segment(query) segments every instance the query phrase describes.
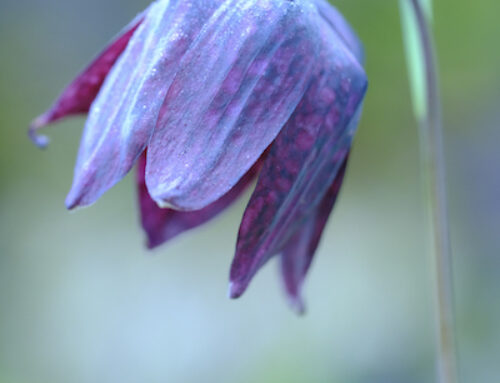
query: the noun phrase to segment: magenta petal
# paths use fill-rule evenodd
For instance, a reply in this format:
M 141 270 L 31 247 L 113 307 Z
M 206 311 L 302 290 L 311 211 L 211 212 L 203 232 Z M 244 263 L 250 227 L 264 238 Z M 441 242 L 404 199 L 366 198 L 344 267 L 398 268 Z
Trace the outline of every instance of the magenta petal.
M 186 212 L 174 210 L 170 208 L 160 208 L 150 196 L 146 188 L 145 179 L 146 155 L 144 154 L 139 158 L 137 173 L 137 181 L 141 220 L 142 225 L 148 237 L 148 247 L 151 248 L 158 246 L 183 232 L 201 225 L 213 218 L 229 206 L 242 194 L 254 179 L 261 162 L 256 163 L 232 189 L 217 201 L 200 210 Z
M 84 131 L 78 156 L 72 188 L 66 199 L 67 208 L 89 205 L 99 198 L 102 194 L 120 180 L 131 168 L 148 143 L 156 123 L 165 96 L 181 64 L 181 59 L 196 39 L 200 31 L 216 9 L 220 7 L 220 1 L 208 0 L 201 7 L 188 1 L 176 1 L 160 0 L 151 5 L 143 22 L 137 30 L 123 54 L 112 69 L 91 109 Z
M 364 50 L 361 42 L 352 28 L 339 11 L 326 0 L 314 0 L 319 13 L 323 18 L 341 38 L 347 47 L 353 54 L 355 56 L 359 63 L 364 64 Z
M 141 23 L 144 18 L 145 13 L 141 13 L 125 28 L 121 31 L 115 39 L 95 58 L 93 62 L 78 75 L 65 89 L 49 110 L 34 120 L 30 125 L 29 134 L 34 143 L 40 147 L 45 147 L 48 143 L 48 138 L 37 134 L 38 130 L 45 126 L 68 116 L 87 113 L 98 93 L 107 75 L 116 61 L 125 49 L 134 33 Z
M 344 177 L 347 160 L 347 157 L 339 170 L 335 179 L 320 204 L 303 225 L 298 229 L 285 246 L 281 254 L 281 267 L 285 290 L 288 295 L 290 304 L 293 309 L 299 313 L 303 313 L 305 308 L 303 300 L 301 296 L 301 287 L 321 238 L 322 233 L 332 209 L 336 201 Z
M 288 241 L 315 210 L 336 177 L 350 149 L 352 139 L 356 129 L 362 101 L 366 88 L 366 77 L 362 68 L 333 31 L 323 23 L 322 27 L 323 49 L 314 81 L 294 113 L 271 147 L 262 170 L 255 190 L 248 205 L 241 223 L 236 252 L 231 269 L 230 277 L 233 297 L 237 297 L 243 293 L 254 274 L 271 256 L 280 252 Z
M 197 210 L 215 201 L 233 187 L 265 150 L 283 127 L 305 92 L 310 80 L 312 68 L 318 57 L 318 37 L 310 23 L 315 22 L 317 17 L 316 10 L 309 2 L 281 0 L 268 1 L 258 0 L 244 0 L 214 14 L 193 46 L 182 60 L 182 66 L 170 88 L 149 146 L 146 181 L 151 196 L 160 204 L 166 203 L 182 210 Z

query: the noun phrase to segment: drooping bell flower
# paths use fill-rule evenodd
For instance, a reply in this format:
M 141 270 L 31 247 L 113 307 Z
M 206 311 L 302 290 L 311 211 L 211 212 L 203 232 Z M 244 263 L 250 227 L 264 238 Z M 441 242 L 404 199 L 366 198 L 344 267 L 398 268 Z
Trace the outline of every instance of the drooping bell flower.
M 155 247 L 177 235 L 211 219 L 237 199 L 258 174 L 257 184 L 243 217 L 238 236 L 235 256 L 230 273 L 230 296 L 236 298 L 242 294 L 257 271 L 274 255 L 280 255 L 285 288 L 293 307 L 302 312 L 301 287 L 342 182 L 366 87 L 361 45 L 344 18 L 325 0 L 158 0 L 129 24 L 91 64 L 68 86 L 50 109 L 32 123 L 29 135 L 42 147 L 47 139 L 36 134 L 39 128 L 70 115 L 88 113 L 75 169 L 73 184 L 65 202 L 68 208 L 90 205 L 137 165 L 137 181 L 142 224 L 147 234 L 149 247 Z

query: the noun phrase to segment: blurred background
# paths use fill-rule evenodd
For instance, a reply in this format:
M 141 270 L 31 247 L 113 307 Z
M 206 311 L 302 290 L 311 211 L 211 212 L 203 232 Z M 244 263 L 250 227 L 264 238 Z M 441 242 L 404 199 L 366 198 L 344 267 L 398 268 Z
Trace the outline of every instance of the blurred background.
M 288 308 L 282 292 L 276 262 L 267 263 L 240 301 L 231 301 L 226 297 L 227 279 L 239 223 L 248 195 L 216 220 L 150 253 L 144 247 L 145 238 L 139 227 L 133 178 L 129 176 L 92 207 L 69 214 L 62 203 L 71 181 L 73 167 L 84 118 L 77 118 L 46 130 L 53 140 L 47 151 L 39 151 L 25 135 L 30 120 L 48 107 L 61 90 L 125 23 L 149 3 L 145 0 L 0 0 L 0 383 L 46 383 L 267 382 L 413 383 L 434 381 L 434 332 L 433 279 L 420 183 L 417 133 L 411 110 L 396 0 L 339 0 L 335 2 L 359 33 L 365 45 L 370 86 L 343 190 L 305 285 L 308 314 L 298 318 Z M 463 382 L 492 382 L 500 380 L 500 176 L 500 51 L 498 47 L 500 1 L 436 0 L 435 16 L 446 129 L 446 150 L 461 378 Z

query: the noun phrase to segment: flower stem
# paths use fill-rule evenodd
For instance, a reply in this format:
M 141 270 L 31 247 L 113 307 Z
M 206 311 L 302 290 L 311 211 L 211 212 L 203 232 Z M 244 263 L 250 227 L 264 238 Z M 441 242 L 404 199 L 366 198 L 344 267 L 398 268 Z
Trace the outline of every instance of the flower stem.
M 458 383 L 457 372 L 457 358 L 455 332 L 452 257 L 449 236 L 449 228 L 445 176 L 445 169 L 443 149 L 443 131 L 436 59 L 428 15 L 420 0 L 401 0 L 402 10 L 411 8 L 417 33 L 418 47 L 420 51 L 421 71 L 423 83 L 421 87 L 423 98 L 415 101 L 420 135 L 422 173 L 427 192 L 429 215 L 431 222 L 434 248 L 433 255 L 435 267 L 436 295 L 438 329 L 438 381 L 442 383 Z

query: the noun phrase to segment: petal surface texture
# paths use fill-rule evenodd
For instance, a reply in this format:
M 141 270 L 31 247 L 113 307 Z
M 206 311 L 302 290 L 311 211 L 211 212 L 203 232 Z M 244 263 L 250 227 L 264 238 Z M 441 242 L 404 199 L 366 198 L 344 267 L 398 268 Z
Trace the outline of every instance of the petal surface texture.
M 281 268 L 284 285 L 291 306 L 297 313 L 303 313 L 305 308 L 303 300 L 301 296 L 301 287 L 307 272 L 311 264 L 315 252 L 318 246 L 324 229 L 337 198 L 342 183 L 346 167 L 347 157 L 338 172 L 335 179 L 320 204 L 303 225 L 298 229 L 285 246 L 281 254 Z
M 350 149 L 352 139 L 356 129 L 363 98 L 367 84 L 366 77 L 362 68 L 339 36 L 321 17 L 318 26 L 321 32 L 322 52 L 314 76 L 314 80 L 301 102 L 271 147 L 260 174 L 257 185 L 244 214 L 240 228 L 235 256 L 230 273 L 230 295 L 236 298 L 242 294 L 256 271 L 273 255 L 280 253 L 292 237 L 313 214 L 334 181 Z
M 201 225 L 210 220 L 216 216 L 234 202 L 247 188 L 256 176 L 259 164 L 257 163 L 248 171 L 232 189 L 218 200 L 204 208 L 200 210 L 187 212 L 174 210 L 169 208 L 161 208 L 150 197 L 146 187 L 145 180 L 146 154 L 143 154 L 138 161 L 137 176 L 138 195 L 139 201 L 141 220 L 142 225 L 147 235 L 149 248 L 153 248 L 158 246 L 183 232 Z
M 88 205 L 94 202 L 107 190 L 119 181 L 132 167 L 148 143 L 154 128 L 166 94 L 181 64 L 182 58 L 190 49 L 203 27 L 217 9 L 221 7 L 221 1 L 212 0 L 198 1 L 179 1 L 159 0 L 149 7 L 143 21 L 132 37 L 126 49 L 111 70 L 91 108 L 80 145 L 72 188 L 67 197 L 66 204 L 68 208 Z
M 164 203 L 181 210 L 198 210 L 217 200 L 235 185 L 276 137 L 298 104 L 308 86 L 319 51 L 319 42 L 310 15 L 317 12 L 314 5 L 307 0 L 241 0 L 223 3 L 206 24 L 197 40 L 183 58 L 181 67 L 171 85 L 149 146 L 146 173 L 146 183 L 151 196 L 160 204 Z
M 29 134 L 33 141 L 39 146 L 43 147 L 48 144 L 48 137 L 36 135 L 38 130 L 51 123 L 55 122 L 68 116 L 87 113 L 101 88 L 106 77 L 113 66 L 125 49 L 134 33 L 144 19 L 145 11 L 136 17 L 128 26 L 124 28 L 112 42 L 95 58 L 93 62 L 78 75 L 64 90 L 49 110 L 34 120 L 30 127 Z

